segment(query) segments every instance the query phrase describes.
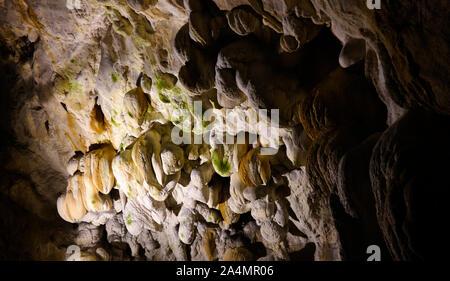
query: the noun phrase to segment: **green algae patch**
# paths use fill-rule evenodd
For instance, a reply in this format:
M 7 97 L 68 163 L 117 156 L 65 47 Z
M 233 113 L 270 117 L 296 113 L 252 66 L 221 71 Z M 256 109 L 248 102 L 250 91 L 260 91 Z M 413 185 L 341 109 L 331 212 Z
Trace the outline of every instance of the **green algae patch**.
M 116 121 L 115 121 L 113 117 L 112 116 L 110 120 L 111 122 L 114 126 L 118 127 L 118 125 Z
M 117 83 L 119 80 L 119 74 L 114 72 L 112 73 L 111 74 L 111 78 L 114 83 Z
M 231 165 L 228 161 L 226 157 L 221 158 L 218 154 L 217 151 L 214 150 L 212 153 L 212 163 L 215 170 L 219 175 L 223 177 L 227 177 L 230 176 L 231 169 Z

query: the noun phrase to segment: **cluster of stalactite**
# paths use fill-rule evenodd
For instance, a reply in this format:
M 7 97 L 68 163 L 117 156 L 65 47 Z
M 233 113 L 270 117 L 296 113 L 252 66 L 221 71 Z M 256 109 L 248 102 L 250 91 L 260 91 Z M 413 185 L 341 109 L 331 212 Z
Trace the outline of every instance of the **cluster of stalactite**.
M 22 233 L 29 216 L 45 223 L 29 223 L 44 240 L 32 239 L 23 245 L 37 249 L 34 257 L 75 259 L 63 251 L 72 243 L 81 247 L 80 260 L 146 259 L 151 260 L 365 260 L 368 245 L 376 245 L 381 249 L 382 259 L 417 260 L 441 256 L 445 253 L 433 241 L 445 242 L 444 231 L 432 231 L 446 219 L 445 202 L 447 197 L 450 120 L 448 49 L 448 6 L 442 3 L 426 4 L 421 1 L 384 1 L 382 10 L 370 10 L 363 0 L 350 5 L 331 0 L 270 1 L 266 0 L 156 0 L 86 1 L 80 7 L 15 0 L 0 3 L 1 64 L 9 74 L 2 85 L 9 94 L 1 114 L 6 134 L 12 136 L 1 155 L 2 175 L 0 199 L 3 207 L 16 210 L 19 224 L 15 226 L 2 217 L 1 225 Z M 279 110 L 278 139 L 273 139 L 253 123 L 241 130 L 242 123 L 259 114 L 258 109 Z M 199 123 L 193 108 L 195 102 L 217 113 L 232 112 L 240 119 L 230 125 L 200 121 L 201 129 L 191 127 L 187 120 Z M 172 133 L 176 130 L 209 138 L 207 143 L 175 143 Z M 51 216 L 57 212 L 64 221 L 79 225 L 74 230 Z M 276 145 L 276 153 L 269 155 L 261 152 Z M 221 137 L 233 138 L 234 144 L 221 142 Z M 59 231 L 66 231 L 67 237 L 52 240 L 60 235 Z M 237 141 L 241 135 L 245 135 L 243 144 Z

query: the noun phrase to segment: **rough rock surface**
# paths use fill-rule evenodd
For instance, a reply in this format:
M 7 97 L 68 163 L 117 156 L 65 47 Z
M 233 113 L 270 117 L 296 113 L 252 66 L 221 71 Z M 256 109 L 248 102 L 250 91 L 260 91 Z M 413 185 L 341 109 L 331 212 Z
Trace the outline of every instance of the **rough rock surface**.
M 444 1 L 383 0 L 381 10 L 370 10 L 365 1 L 317 0 L 95 0 L 71 1 L 2 0 L 0 4 L 0 85 L 3 98 L 1 106 L 0 202 L 0 259 L 75 260 L 365 260 L 368 245 L 379 245 L 384 260 L 423 260 L 445 255 L 445 250 L 431 244 L 446 242 L 445 231 L 434 230 L 445 221 L 448 190 L 450 113 L 449 76 L 449 5 Z M 279 140 L 255 125 L 241 127 L 245 120 L 258 115 L 256 109 L 279 109 Z M 237 119 L 229 124 L 199 120 L 194 108 L 196 102 L 218 114 L 231 111 Z M 175 130 L 209 138 L 209 143 L 176 143 L 171 133 Z M 238 140 L 240 132 L 245 134 L 245 143 L 225 144 L 218 139 L 223 136 Z M 274 155 L 263 155 L 262 150 L 277 147 Z M 272 116 L 261 122 L 272 125 Z M 74 245 L 81 248 L 78 256 L 73 250 Z M 259 142 L 249 142 L 253 135 Z

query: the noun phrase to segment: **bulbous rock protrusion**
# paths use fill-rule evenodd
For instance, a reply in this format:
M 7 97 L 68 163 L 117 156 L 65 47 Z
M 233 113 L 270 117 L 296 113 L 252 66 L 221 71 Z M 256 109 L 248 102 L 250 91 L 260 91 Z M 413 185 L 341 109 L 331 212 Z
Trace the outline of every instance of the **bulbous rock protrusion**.
M 139 85 L 136 86 L 143 88 L 142 89 L 145 93 L 149 93 L 151 91 L 152 85 L 152 79 L 149 77 L 144 73 L 142 73 L 140 78 Z
M 190 244 L 194 241 L 196 231 L 194 223 L 195 221 L 195 214 L 193 209 L 188 208 L 183 205 L 178 215 L 178 219 L 180 222 L 178 233 L 179 239 L 185 244 Z
M 93 183 L 90 177 L 87 174 L 83 175 L 84 189 L 85 206 L 88 211 L 98 212 L 99 211 L 106 211 L 112 209 L 112 202 L 109 196 L 99 194 L 98 190 Z
M 226 21 L 222 13 L 213 1 L 194 1 L 185 1 L 185 4 L 189 13 L 189 34 L 191 39 L 195 42 L 199 44 L 204 47 L 212 45 L 220 36 L 226 26 Z
M 239 220 L 240 216 L 240 215 L 232 211 L 227 202 L 222 202 L 224 203 L 219 204 L 219 209 L 223 219 L 228 225 L 230 225 L 237 222 Z
M 73 223 L 81 219 L 87 212 L 84 206 L 84 199 L 80 189 L 79 191 L 77 186 L 74 191 L 69 191 L 61 195 L 57 200 L 57 210 L 60 216 L 66 221 Z
M 69 178 L 66 193 L 62 195 L 58 198 L 57 205 L 58 212 L 63 219 L 72 223 L 80 220 L 88 211 L 96 212 L 107 211 L 111 209 L 113 205 L 111 199 L 107 195 L 114 186 L 115 180 L 112 169 L 112 162 L 116 152 L 110 144 L 108 144 L 91 151 L 85 155 L 76 155 L 69 161 L 70 171 L 77 171 Z
M 162 188 L 157 180 L 152 164 L 152 157 L 154 153 L 154 142 L 158 137 L 157 133 L 151 130 L 149 132 L 139 138 L 135 143 L 131 151 L 131 156 L 136 167 L 141 176 L 144 180 L 146 184 L 157 187 L 158 189 Z M 159 143 L 156 144 L 159 145 Z
M 163 169 L 166 175 L 172 175 L 176 173 L 181 170 L 184 164 L 184 151 L 178 146 L 172 143 L 167 143 L 169 144 L 165 144 L 162 148 L 161 154 L 161 158 L 163 166 Z
M 111 145 L 106 145 L 101 148 L 88 153 L 88 154 L 85 158 L 85 174 L 91 177 L 92 184 L 95 186 L 98 191 L 104 194 L 108 194 L 111 190 L 114 185 L 115 179 L 112 170 L 112 161 L 115 156 L 116 152 Z
M 214 86 L 214 60 L 198 50 L 194 49 L 191 56 L 184 66 L 180 68 L 178 75 L 180 82 L 184 87 L 194 94 L 200 94 L 209 90 Z
M 114 176 L 115 177 L 120 190 L 125 194 L 127 198 L 136 198 L 139 193 L 141 193 L 140 186 L 137 182 L 141 177 L 141 173 L 137 172 L 132 157 L 132 153 L 131 149 L 126 149 L 115 156 L 112 162 L 112 168 Z
M 147 113 L 148 105 L 147 99 L 141 87 L 138 87 L 126 93 L 123 99 L 123 106 L 122 113 L 127 124 L 128 124 L 134 128 L 138 128 L 142 124 L 146 111 Z
M 349 41 L 345 43 L 341 50 L 339 57 L 339 63 L 341 67 L 346 68 L 351 66 L 355 64 L 364 59 L 366 51 L 366 44 L 365 40 L 361 39 L 350 39 Z
M 235 8 L 228 12 L 226 16 L 228 21 L 228 24 L 232 30 L 238 35 L 245 36 L 256 31 L 260 28 L 262 24 L 261 17 L 249 6 L 243 5 L 245 6 L 239 6 Z
M 197 202 L 195 210 L 196 210 L 198 214 L 202 216 L 205 221 L 209 223 L 218 224 L 222 219 L 219 212 L 216 209 L 210 208 L 205 204 L 203 203 Z
M 289 15 L 283 19 L 283 35 L 280 39 L 280 46 L 287 52 L 293 52 L 302 47 L 314 39 L 320 32 L 322 27 L 318 25 L 313 24 L 311 20 L 305 18 L 297 17 L 293 15 Z
M 259 154 L 260 150 L 255 148 L 250 150 L 243 158 L 239 166 L 239 174 L 242 181 L 245 185 L 255 187 L 261 185 L 266 185 L 270 179 L 271 174 L 271 170 L 268 157 Z
M 292 52 L 296 51 L 299 47 L 299 43 L 295 37 L 294 36 L 286 35 L 285 35 L 280 37 L 280 46 L 284 51 L 289 53 Z
M 82 219 L 87 212 L 91 211 L 95 212 L 104 211 L 109 211 L 112 207 L 112 201 L 108 196 L 100 194 L 90 179 L 86 179 L 87 175 L 80 173 L 76 173 L 71 177 L 69 179 L 66 192 L 59 197 L 57 201 L 57 210 L 60 216 L 65 220 L 69 222 L 74 223 Z

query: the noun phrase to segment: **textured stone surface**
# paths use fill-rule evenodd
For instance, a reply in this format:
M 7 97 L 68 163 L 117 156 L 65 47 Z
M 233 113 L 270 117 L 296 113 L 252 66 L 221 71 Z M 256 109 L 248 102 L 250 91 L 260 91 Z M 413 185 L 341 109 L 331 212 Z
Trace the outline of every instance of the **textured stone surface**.
M 380 226 L 390 251 L 394 259 L 401 260 L 422 260 L 432 257 L 439 258 L 445 256 L 445 250 L 428 246 L 431 240 L 439 241 L 444 238 L 441 232 L 435 233 L 431 239 L 429 228 L 443 221 L 447 214 L 442 208 L 445 199 L 448 195 L 447 180 L 448 163 L 447 162 L 449 151 L 447 145 L 450 136 L 448 128 L 449 120 L 447 116 L 441 116 L 430 112 L 410 111 L 383 133 L 374 148 L 370 163 L 370 174 L 378 220 Z
M 183 0 L 123 0 L 81 1 L 79 8 L 65 1 L 3 0 L 0 4 L 0 83 L 3 101 L 0 105 L 1 140 L 0 223 L 0 259 L 162 260 L 365 260 L 367 245 L 380 245 L 383 259 L 406 260 L 428 259 L 442 255 L 441 249 L 430 245 L 435 241 L 445 242 L 445 231 L 432 231 L 446 219 L 449 124 L 449 8 L 444 1 L 382 1 L 382 10 L 368 10 L 366 1 L 314 0 Z M 197 100 L 204 108 L 222 112 L 229 108 L 239 119 L 225 126 L 213 122 L 209 144 L 176 144 L 170 135 L 174 128 L 201 134 L 205 132 L 185 125 L 184 120 L 197 118 L 191 109 Z M 217 139 L 226 133 L 236 140 L 244 119 L 256 115 L 256 109 L 280 109 L 280 139 L 276 140 L 254 124 L 243 131 L 257 136 L 259 144 L 223 144 Z M 71 245 L 78 245 L 82 250 L 79 258 L 65 251 Z M 279 144 L 276 155 L 261 155 L 261 150 Z

